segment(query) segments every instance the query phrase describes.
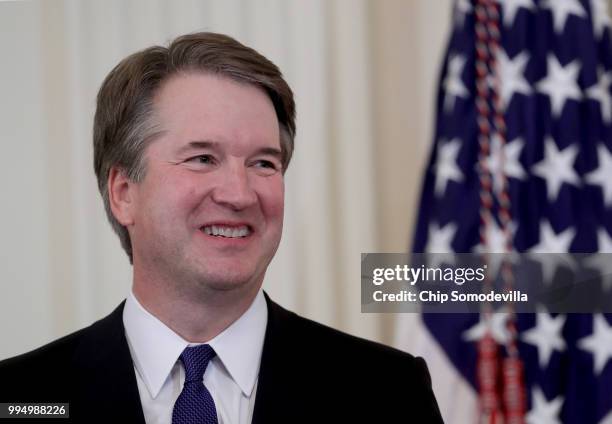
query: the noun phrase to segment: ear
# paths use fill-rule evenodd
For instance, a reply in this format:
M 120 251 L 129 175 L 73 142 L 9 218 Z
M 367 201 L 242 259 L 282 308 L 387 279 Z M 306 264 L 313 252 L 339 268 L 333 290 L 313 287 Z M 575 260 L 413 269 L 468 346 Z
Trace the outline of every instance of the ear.
M 134 214 L 135 198 L 134 187 L 135 183 L 126 176 L 124 171 L 116 167 L 112 167 L 108 176 L 108 192 L 110 208 L 115 218 L 118 222 L 126 227 L 134 223 Z

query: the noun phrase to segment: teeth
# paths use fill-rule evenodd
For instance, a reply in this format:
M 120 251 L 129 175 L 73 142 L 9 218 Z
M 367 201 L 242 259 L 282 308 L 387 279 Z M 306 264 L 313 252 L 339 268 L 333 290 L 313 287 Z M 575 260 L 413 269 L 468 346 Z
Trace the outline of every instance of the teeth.
M 211 226 L 205 226 L 203 230 L 206 234 L 216 236 L 231 238 L 237 238 L 246 236 L 251 232 L 247 226 L 233 227 L 226 227 L 213 225 Z

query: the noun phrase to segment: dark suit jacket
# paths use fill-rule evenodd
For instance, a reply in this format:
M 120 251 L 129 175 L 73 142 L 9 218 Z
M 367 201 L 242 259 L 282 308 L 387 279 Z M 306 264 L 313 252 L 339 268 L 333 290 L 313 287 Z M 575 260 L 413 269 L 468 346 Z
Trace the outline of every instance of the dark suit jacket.
M 280 307 L 266 296 L 268 308 L 268 320 L 262 356 L 253 420 L 255 424 L 278 423 L 442 423 L 441 417 L 431 388 L 430 378 L 424 361 L 394 349 L 345 334 L 301 317 Z M 88 327 L 31 352 L 0 362 L 0 402 L 70 402 L 70 423 L 144 423 L 133 363 L 126 340 L 122 319 L 123 302 L 110 315 Z M 52 422 L 59 423 L 69 421 L 60 419 Z M 42 423 L 41 418 L 32 422 Z

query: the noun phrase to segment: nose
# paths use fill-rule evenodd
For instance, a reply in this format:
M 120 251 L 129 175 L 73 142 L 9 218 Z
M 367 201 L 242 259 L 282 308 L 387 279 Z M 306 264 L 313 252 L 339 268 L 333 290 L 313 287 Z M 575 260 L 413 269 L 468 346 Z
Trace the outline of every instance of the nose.
M 241 164 L 227 165 L 225 172 L 220 175 L 219 181 L 212 193 L 212 198 L 215 203 L 222 205 L 236 211 L 245 209 L 257 202 L 257 195 L 251 186 L 246 168 Z

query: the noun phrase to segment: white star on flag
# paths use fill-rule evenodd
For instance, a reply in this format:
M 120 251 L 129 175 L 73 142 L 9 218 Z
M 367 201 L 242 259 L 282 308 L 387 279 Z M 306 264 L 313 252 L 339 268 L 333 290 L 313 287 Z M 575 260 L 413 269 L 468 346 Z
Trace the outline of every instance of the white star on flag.
M 525 142 L 521 138 L 517 138 L 509 142 L 505 142 L 503 149 L 501 139 L 497 133 L 492 137 L 490 155 L 484 160 L 492 175 L 494 192 L 498 195 L 502 193 L 504 176 L 507 178 L 514 178 L 523 180 L 527 177 L 524 169 L 520 162 L 519 157 Z
M 463 339 L 467 341 L 476 341 L 481 339 L 488 334 L 498 343 L 504 345 L 512 339 L 512 335 L 507 327 L 507 322 L 510 316 L 508 312 L 496 312 L 487 317 L 483 314 L 480 315 L 480 321 L 475 325 L 463 333 Z
M 544 0 L 539 4 L 543 8 L 547 8 L 551 10 L 553 17 L 554 30 L 558 34 L 562 33 L 565 27 L 566 21 L 570 14 L 581 17 L 586 17 L 586 12 L 585 10 L 578 0 Z
M 527 424 L 562 424 L 559 418 L 559 414 L 563 403 L 563 397 L 560 395 L 549 402 L 540 388 L 535 385 L 532 392 L 532 407 L 525 418 Z
M 555 273 L 558 266 L 565 265 L 573 269 L 575 268 L 575 264 L 571 261 L 571 257 L 566 255 L 558 255 L 569 251 L 569 247 L 575 235 L 575 229 L 570 226 L 557 235 L 548 221 L 542 221 L 540 225 L 540 232 L 539 243 L 530 248 L 529 252 L 536 255 L 542 269 L 542 279 L 545 284 L 551 281 Z
M 455 4 L 454 14 L 454 18 L 455 24 L 457 28 L 462 29 L 464 25 L 466 15 L 470 14 L 473 11 L 472 6 L 469 0 L 457 0 Z
M 610 27 L 611 21 L 608 10 L 608 0 L 591 0 L 590 4 L 591 6 L 591 15 L 593 22 L 594 33 L 597 39 L 601 39 L 603 35 L 605 29 Z
M 462 182 L 464 178 L 461 168 L 457 164 L 457 158 L 461 145 L 460 139 L 456 138 L 447 142 L 441 140 L 438 151 L 436 161 L 433 167 L 435 174 L 435 187 L 434 191 L 437 196 L 442 196 L 446 189 L 449 180 L 452 180 L 456 182 Z
M 524 76 L 524 71 L 530 56 L 524 51 L 516 55 L 513 59 L 509 59 L 504 50 L 499 49 L 497 56 L 497 69 L 499 74 L 498 78 L 500 83 L 500 94 L 501 106 L 505 111 L 515 93 L 519 93 L 525 95 L 531 94 L 531 88 Z
M 606 415 L 599 423 L 600 424 L 612 424 L 612 411 Z
M 502 5 L 503 9 L 503 22 L 506 27 L 512 27 L 515 19 L 516 14 L 519 8 L 524 8 L 532 11 L 535 7 L 533 0 L 497 0 Z
M 612 99 L 610 93 L 610 85 L 612 82 L 612 72 L 604 72 L 603 68 L 599 67 L 598 70 L 598 79 L 597 83 L 586 90 L 586 94 L 588 98 L 599 102 L 601 114 L 603 121 L 608 124 L 612 122 Z
M 426 253 L 449 253 L 453 251 L 451 244 L 457 229 L 457 225 L 451 222 L 441 227 L 437 224 L 433 223 L 429 225 L 428 240 L 426 248 Z
M 601 227 L 597 230 L 598 246 L 598 253 L 612 253 L 612 239 L 605 228 Z
M 536 85 L 537 90 L 545 94 L 549 97 L 551 104 L 551 110 L 554 117 L 560 117 L 562 111 L 567 99 L 572 99 L 577 101 L 581 100 L 582 96 L 581 90 L 577 83 L 577 79 L 581 65 L 577 59 L 563 66 L 562 66 L 554 55 L 549 54 L 547 58 L 547 73 L 546 77 L 539 81 Z
M 452 110 L 455 104 L 455 99 L 458 97 L 467 98 L 469 93 L 463 82 L 461 75 L 463 71 L 466 62 L 466 58 L 461 55 L 454 55 L 449 59 L 447 75 L 442 84 L 444 88 L 444 108 L 447 112 Z
M 567 317 L 562 315 L 558 315 L 554 318 L 549 314 L 539 309 L 536 315 L 536 325 L 532 328 L 526 331 L 521 335 L 521 339 L 525 342 L 533 345 L 537 347 L 540 366 L 543 370 L 548 366 L 553 350 L 561 351 L 565 350 L 566 345 L 561 333 L 563 327 Z
M 566 228 L 566 229 L 558 234 L 557 235 L 548 221 L 543 220 L 540 225 L 540 232 L 539 243 L 528 250 L 533 253 L 565 253 L 569 251 L 569 247 L 575 234 L 575 229 L 571 227 Z
M 457 225 L 451 222 L 441 227 L 437 224 L 433 223 L 430 224 L 428 230 L 428 240 L 424 251 L 429 254 L 427 255 L 428 267 L 436 268 L 443 264 L 453 264 L 455 259 L 451 245 L 457 229 Z
M 547 137 L 544 146 L 545 150 L 543 159 L 532 167 L 532 173 L 546 180 L 546 184 L 549 202 L 553 203 L 557 199 L 560 189 L 563 183 L 573 184 L 577 187 L 580 182 L 578 175 L 574 169 L 573 164 L 579 151 L 575 143 L 562 150 L 559 150 L 555 142 L 551 137 Z
M 609 255 L 605 255 L 605 253 L 612 253 L 612 239 L 604 227 L 600 227 L 597 231 L 598 247 L 598 252 L 587 258 L 585 262 L 588 267 L 594 269 L 597 273 L 598 277 L 601 278 L 602 289 L 607 292 L 612 289 L 612 264 L 610 260 Z
M 597 148 L 598 156 L 598 167 L 585 175 L 585 180 L 590 184 L 599 185 L 602 190 L 604 201 L 606 207 L 612 206 L 612 177 L 610 174 L 610 170 L 612 170 L 612 155 L 608 149 L 604 145 L 600 143 Z
M 602 373 L 608 361 L 612 356 L 612 330 L 605 317 L 601 314 L 596 314 L 593 321 L 593 333 L 589 336 L 583 338 L 578 341 L 578 346 L 582 349 L 588 351 L 594 355 L 594 372 L 598 375 Z

